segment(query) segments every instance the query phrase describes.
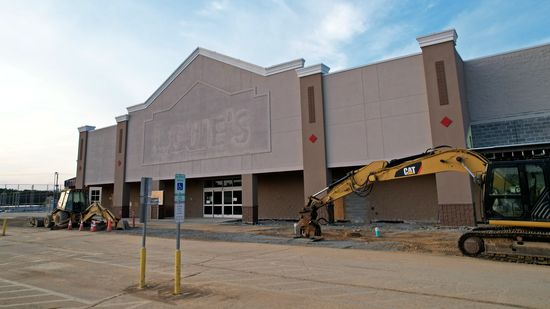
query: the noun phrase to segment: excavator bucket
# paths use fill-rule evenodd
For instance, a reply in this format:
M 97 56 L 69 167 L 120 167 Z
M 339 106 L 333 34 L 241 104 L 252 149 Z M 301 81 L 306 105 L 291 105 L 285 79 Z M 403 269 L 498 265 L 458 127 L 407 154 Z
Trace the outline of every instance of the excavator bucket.
M 108 220 L 111 220 L 115 229 L 117 228 L 117 224 L 121 220 L 115 216 L 111 211 L 104 207 L 98 202 L 94 202 L 83 212 L 82 216 L 82 220 L 83 222 L 87 222 L 95 217 L 95 218 L 100 217 L 104 220 L 102 221 L 108 222 Z
M 319 224 L 317 220 L 316 221 L 317 215 L 317 208 L 312 209 L 308 209 L 304 208 L 300 213 L 301 213 L 300 219 L 296 225 L 295 236 L 299 238 L 301 237 L 305 238 L 309 238 L 313 240 L 322 240 L 321 233 L 321 229 Z

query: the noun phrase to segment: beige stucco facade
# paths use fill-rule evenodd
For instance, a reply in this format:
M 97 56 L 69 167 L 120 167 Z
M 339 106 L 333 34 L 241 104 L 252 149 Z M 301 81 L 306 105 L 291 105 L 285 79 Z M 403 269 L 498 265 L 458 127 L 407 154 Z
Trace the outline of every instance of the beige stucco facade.
M 186 215 L 192 217 L 219 215 L 243 216 L 243 221 L 253 223 L 260 219 L 295 218 L 309 195 L 319 191 L 348 171 L 377 160 L 389 160 L 417 154 L 439 145 L 467 147 L 471 123 L 487 118 L 487 112 L 498 107 L 481 107 L 471 103 L 481 100 L 468 91 L 471 79 L 484 81 L 483 70 L 492 63 L 504 61 L 501 56 L 465 62 L 455 49 L 457 37 L 454 29 L 418 38 L 420 53 L 332 73 L 325 64 L 304 66 L 304 59 L 299 59 L 265 68 L 201 48 L 194 51 L 144 103 L 128 107 L 128 114 L 116 118 L 116 125 L 100 129 L 87 126 L 79 128 L 79 152 L 76 184 L 80 187 L 101 186 L 110 197 L 108 204 L 121 216 L 130 216 L 139 209 L 139 184 L 142 177 L 152 177 L 155 189 L 164 191 L 165 204 L 160 212 L 164 216 L 173 216 L 174 173 L 185 173 L 188 180 Z M 448 210 L 473 212 L 472 182 L 464 175 L 441 174 L 380 184 L 372 195 L 364 199 L 350 197 L 338 203 L 338 218 L 361 223 L 378 220 L 409 220 L 439 222 Z M 549 94 L 537 86 L 538 98 L 530 98 L 527 113 L 542 113 L 540 102 Z M 519 66 L 521 55 L 539 55 L 544 65 L 548 63 L 544 48 L 515 53 L 514 64 Z M 475 87 L 474 92 L 486 95 L 487 91 Z M 473 217 L 459 224 L 475 224 Z M 218 203 L 224 204 L 218 213 L 214 213 Z M 488 72 L 498 71 L 491 67 Z
M 328 167 L 363 165 L 376 160 L 397 158 L 422 152 L 432 146 L 423 64 L 421 54 L 406 57 L 326 75 L 324 79 L 325 89 Z M 408 138 L 403 138 L 403 132 L 407 132 Z
M 159 179 L 173 178 L 175 170 L 185 171 L 189 178 L 240 174 L 255 172 L 270 172 L 302 169 L 300 131 L 300 108 L 295 104 L 299 99 L 298 79 L 293 69 L 285 72 L 266 77 L 199 55 L 185 69 L 149 106 L 129 113 L 127 166 L 126 181 L 139 181 L 143 175 L 152 175 Z

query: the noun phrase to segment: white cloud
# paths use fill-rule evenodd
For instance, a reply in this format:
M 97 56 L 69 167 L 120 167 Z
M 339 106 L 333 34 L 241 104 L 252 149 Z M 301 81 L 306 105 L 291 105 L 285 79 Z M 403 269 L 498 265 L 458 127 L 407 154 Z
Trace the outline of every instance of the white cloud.
M 195 16 L 187 16 L 181 22 L 182 35 L 188 43 L 215 50 L 222 53 L 241 58 L 247 61 L 266 66 L 302 57 L 306 59 L 307 65 L 323 62 L 335 69 L 344 67 L 348 65 L 346 45 L 359 36 L 364 35 L 372 26 L 377 24 L 390 8 L 386 1 L 310 1 L 297 2 L 273 1 L 271 6 L 247 2 L 245 7 L 236 3 L 225 4 L 223 14 L 209 14 L 208 18 L 204 18 L 205 11 L 212 12 L 212 2 L 199 10 Z
M 227 8 L 228 2 L 227 0 L 221 0 L 223 1 L 215 0 L 217 1 L 212 1 L 207 4 L 204 8 L 199 11 L 199 14 L 203 16 L 211 16 L 217 14 L 218 14 L 223 11 Z
M 330 11 L 331 13 L 326 15 L 322 20 L 318 34 L 321 37 L 329 41 L 337 42 L 342 41 L 346 41 L 350 39 L 355 35 L 364 32 L 366 28 L 365 23 L 365 16 L 359 10 L 348 3 L 335 3 Z
M 0 40 L 3 46 L 0 50 L 0 88 L 2 115 L 0 126 L 4 148 L 0 155 L 0 183 L 38 183 L 51 182 L 54 171 L 58 171 L 64 179 L 74 176 L 76 170 L 75 163 L 78 138 L 77 127 L 88 124 L 101 127 L 115 124 L 114 117 L 126 113 L 125 107 L 144 101 L 171 71 L 160 69 L 174 65 L 162 59 L 171 52 L 151 47 L 145 48 L 132 38 L 119 37 L 114 33 L 107 35 L 79 29 L 78 18 L 59 18 L 54 6 L 49 6 L 47 2 L 40 2 L 34 7 L 30 8 L 13 1 L 8 6 L 4 2 L 0 14 Z M 143 59 L 156 59 L 148 63 L 143 63 Z

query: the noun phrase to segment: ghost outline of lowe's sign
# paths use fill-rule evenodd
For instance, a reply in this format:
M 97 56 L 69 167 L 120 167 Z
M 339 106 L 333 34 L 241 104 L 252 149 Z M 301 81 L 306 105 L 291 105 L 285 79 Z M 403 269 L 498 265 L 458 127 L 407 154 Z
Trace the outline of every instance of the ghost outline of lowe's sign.
M 270 130 L 270 109 L 269 94 L 258 95 L 255 89 L 248 89 L 233 93 L 229 93 L 199 80 L 169 109 L 153 113 L 153 118 L 144 122 L 144 138 L 143 161 L 144 165 L 153 164 L 180 162 L 266 152 L 271 151 Z

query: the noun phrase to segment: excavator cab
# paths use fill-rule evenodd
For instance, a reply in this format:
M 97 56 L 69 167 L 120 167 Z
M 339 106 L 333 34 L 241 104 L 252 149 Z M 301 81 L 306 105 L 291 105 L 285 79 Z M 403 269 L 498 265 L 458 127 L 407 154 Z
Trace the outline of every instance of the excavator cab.
M 491 163 L 488 167 L 484 200 L 486 221 L 491 221 L 498 224 L 499 221 L 550 221 L 550 202 L 549 198 L 550 170 L 550 160 L 535 160 L 507 161 Z

